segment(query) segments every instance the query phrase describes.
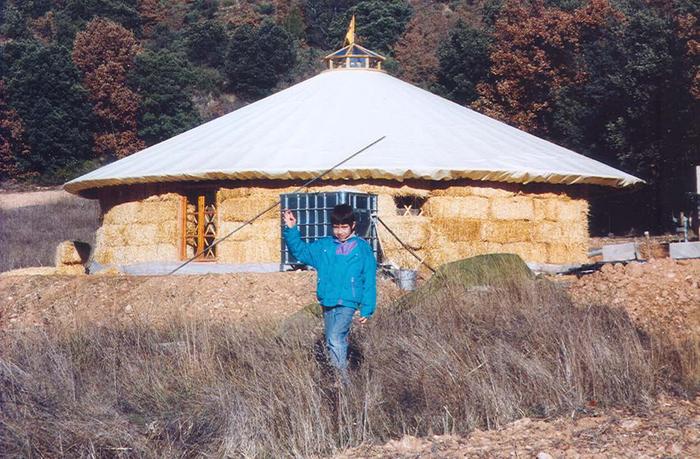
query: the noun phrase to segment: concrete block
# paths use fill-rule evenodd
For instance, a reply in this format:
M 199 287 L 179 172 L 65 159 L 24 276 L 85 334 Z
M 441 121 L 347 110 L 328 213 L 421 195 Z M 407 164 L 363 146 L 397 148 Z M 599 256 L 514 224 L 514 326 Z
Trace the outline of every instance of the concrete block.
M 669 245 L 670 257 L 674 259 L 700 258 L 700 242 L 680 242 L 678 243 L 670 243 Z
M 603 257 L 603 262 L 628 261 L 637 259 L 636 243 L 623 243 L 621 244 L 616 244 L 604 245 L 602 249 Z

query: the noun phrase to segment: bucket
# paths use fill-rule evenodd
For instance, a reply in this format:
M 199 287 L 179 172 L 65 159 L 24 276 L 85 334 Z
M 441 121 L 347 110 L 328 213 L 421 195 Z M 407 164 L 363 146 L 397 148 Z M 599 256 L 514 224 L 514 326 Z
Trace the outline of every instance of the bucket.
M 416 289 L 416 285 L 417 271 L 408 269 L 400 269 L 398 272 L 398 285 L 401 290 L 411 291 Z

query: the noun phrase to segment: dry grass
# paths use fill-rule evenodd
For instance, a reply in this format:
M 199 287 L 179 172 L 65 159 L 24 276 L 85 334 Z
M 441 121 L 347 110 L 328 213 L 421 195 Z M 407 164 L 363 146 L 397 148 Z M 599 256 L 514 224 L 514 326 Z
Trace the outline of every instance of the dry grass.
M 302 457 L 326 455 L 363 442 L 381 442 L 403 434 L 462 433 L 477 427 L 494 427 L 523 416 L 548 417 L 578 413 L 591 403 L 645 409 L 658 391 L 657 376 L 682 378 L 677 366 L 654 367 L 661 360 L 650 350 L 658 348 L 636 330 L 624 312 L 603 307 L 576 308 L 558 286 L 532 279 L 503 282 L 496 280 L 476 285 L 446 279 L 430 281 L 430 295 L 413 295 L 409 302 L 381 308 L 370 324 L 352 334 L 351 386 L 340 389 L 322 354 L 322 327 L 318 319 L 303 311 L 282 323 L 256 323 L 230 327 L 213 322 L 172 319 L 166 328 L 138 322 L 122 327 L 88 327 L 12 334 L 0 350 L 0 449 L 9 456 L 220 457 Z
M 94 246 L 95 232 L 99 224 L 99 205 L 96 201 L 72 197 L 51 204 L 13 208 L 0 208 L 0 272 L 20 268 L 35 266 L 53 266 L 57 245 L 64 240 L 80 240 Z

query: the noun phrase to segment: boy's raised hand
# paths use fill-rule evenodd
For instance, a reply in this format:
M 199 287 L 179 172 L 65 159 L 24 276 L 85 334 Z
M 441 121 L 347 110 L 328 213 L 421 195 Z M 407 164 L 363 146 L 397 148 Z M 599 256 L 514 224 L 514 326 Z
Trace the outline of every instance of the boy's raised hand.
M 291 228 L 295 226 L 297 221 L 296 217 L 294 215 L 291 210 L 287 209 L 286 208 L 283 212 L 283 218 L 285 223 L 288 228 Z

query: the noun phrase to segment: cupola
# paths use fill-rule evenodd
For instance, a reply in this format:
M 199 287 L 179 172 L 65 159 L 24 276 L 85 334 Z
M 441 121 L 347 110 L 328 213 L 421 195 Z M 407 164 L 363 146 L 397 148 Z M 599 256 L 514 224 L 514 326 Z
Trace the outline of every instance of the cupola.
M 369 50 L 355 43 L 355 16 L 353 15 L 347 32 L 344 40 L 344 44 L 342 48 L 328 55 L 324 59 L 327 64 L 329 70 L 342 69 L 367 69 L 382 70 L 382 63 L 386 58 L 375 52 Z

